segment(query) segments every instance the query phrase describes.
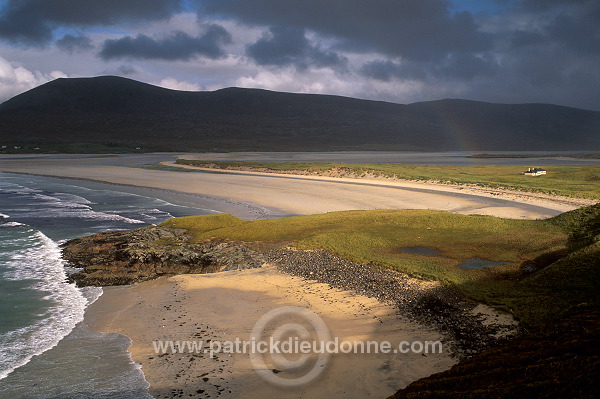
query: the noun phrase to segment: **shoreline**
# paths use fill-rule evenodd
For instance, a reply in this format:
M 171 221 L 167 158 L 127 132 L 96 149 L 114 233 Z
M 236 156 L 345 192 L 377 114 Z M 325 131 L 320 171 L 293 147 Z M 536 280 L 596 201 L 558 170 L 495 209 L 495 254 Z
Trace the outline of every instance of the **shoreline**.
M 527 197 L 511 197 L 503 198 L 497 193 L 470 192 L 463 187 L 455 188 L 421 184 L 412 182 L 392 182 L 376 180 L 295 176 L 251 173 L 196 173 L 139 168 L 135 160 L 128 159 L 129 166 L 117 166 L 86 161 L 86 157 L 56 159 L 40 158 L 25 161 L 0 159 L 0 170 L 10 173 L 33 174 L 56 178 L 64 178 L 121 185 L 129 190 L 166 190 L 158 192 L 173 195 L 181 193 L 188 196 L 201 196 L 202 201 L 212 201 L 206 208 L 241 216 L 246 219 L 251 219 L 313 214 L 347 210 L 398 209 L 426 209 L 447 211 L 465 214 L 481 214 L 516 219 L 539 219 L 548 218 L 580 206 Z
M 456 361 L 448 353 L 427 355 L 413 354 L 397 356 L 378 354 L 341 354 L 333 356 L 322 376 L 309 385 L 293 389 L 284 389 L 263 381 L 253 369 L 247 354 L 217 354 L 215 360 L 203 354 L 177 353 L 156 354 L 151 342 L 159 339 L 172 340 L 247 340 L 249 331 L 257 320 L 268 311 L 281 306 L 300 306 L 313 310 L 323 318 L 332 334 L 342 340 L 412 341 L 419 340 L 439 340 L 443 337 L 431 329 L 410 321 L 398 319 L 395 309 L 374 299 L 331 288 L 326 285 L 288 275 L 269 267 L 263 268 L 203 275 L 184 275 L 150 281 L 127 287 L 109 287 L 98 301 L 90 307 L 87 317 L 96 319 L 92 326 L 97 331 L 120 333 L 131 338 L 133 344 L 129 349 L 133 360 L 141 365 L 146 379 L 150 384 L 150 394 L 156 398 L 197 397 L 237 397 L 260 398 L 269 397 L 294 398 L 300 395 L 313 398 L 348 397 L 389 396 L 416 379 L 450 368 Z M 249 284 L 251 288 L 240 289 L 240 285 Z
M 511 202 L 507 201 L 508 205 L 513 204 L 513 206 L 502 207 L 495 203 L 488 204 L 484 202 L 474 204 L 465 198 L 465 192 L 451 193 L 448 195 L 444 195 L 443 191 L 438 189 L 432 189 L 433 193 L 423 192 L 428 190 L 416 190 L 410 191 L 405 196 L 399 195 L 398 201 L 381 202 L 377 202 L 372 206 L 372 201 L 387 197 L 398 193 L 398 191 L 388 190 L 388 185 L 381 185 L 380 181 L 370 185 L 366 184 L 356 185 L 354 181 L 352 185 L 344 186 L 341 193 L 340 186 L 335 186 L 332 191 L 327 191 L 322 185 L 309 187 L 316 187 L 316 197 L 314 192 L 307 192 L 313 196 L 289 199 L 293 196 L 308 190 L 301 188 L 293 191 L 296 181 L 288 182 L 280 182 L 270 188 L 272 193 L 282 187 L 289 191 L 277 197 L 271 197 L 270 199 L 268 194 L 261 193 L 258 188 L 262 182 L 271 180 L 269 175 L 267 180 L 261 180 L 246 191 L 240 190 L 240 192 L 232 191 L 244 186 L 237 186 L 241 181 L 243 185 L 243 179 L 233 179 L 229 184 L 231 187 L 220 191 L 220 194 L 228 190 L 238 198 L 229 199 L 224 196 L 212 196 L 215 202 L 224 201 L 228 204 L 237 209 L 235 212 L 248 212 L 244 215 L 254 215 L 246 217 L 251 218 L 261 214 L 260 210 L 253 212 L 243 207 L 248 206 L 253 206 L 257 209 L 267 209 L 263 214 L 267 214 L 271 210 L 270 217 L 275 217 L 289 214 L 290 209 L 296 210 L 298 214 L 309 213 L 316 209 L 323 212 L 346 209 L 350 206 L 356 206 L 360 209 L 376 209 L 380 206 L 387 207 L 392 207 L 398 204 L 409 204 L 407 206 L 420 205 L 423 198 L 426 207 L 428 206 L 439 207 L 445 210 L 454 211 L 461 213 L 474 213 L 500 215 L 507 217 L 517 215 L 516 218 L 540 218 L 540 210 L 525 208 L 520 208 L 517 213 L 515 204 L 523 203 L 517 200 Z M 203 187 L 196 188 L 196 180 L 190 177 L 181 176 L 181 173 L 175 172 L 171 173 L 167 172 L 159 173 L 142 169 L 137 169 L 126 167 L 91 166 L 90 168 L 82 171 L 78 169 L 77 165 L 71 165 L 61 169 L 56 169 L 54 175 L 39 173 L 7 171 L 7 173 L 13 173 L 28 174 L 60 179 L 70 179 L 118 186 L 150 191 L 155 190 L 163 193 L 182 194 L 201 197 L 202 198 L 208 198 L 209 196 L 201 192 L 179 191 L 169 187 L 184 187 L 190 191 L 189 187 L 193 187 L 193 190 L 200 191 L 210 190 L 216 187 L 220 182 L 220 178 L 212 179 L 208 179 L 208 190 Z M 105 306 L 106 311 L 113 312 L 115 318 L 125 314 L 129 310 L 135 309 L 135 305 L 143 298 L 148 301 L 152 300 L 151 295 L 147 296 L 142 292 L 144 287 L 151 287 L 153 282 L 158 280 L 154 280 L 149 282 L 130 287 L 125 288 L 123 292 L 127 292 L 128 300 L 131 305 L 125 308 L 123 306 L 123 302 L 114 299 L 112 294 L 113 290 L 106 290 L 103 296 L 105 300 L 101 300 L 97 302 L 96 306 Z M 205 303 L 213 301 L 213 297 L 200 295 L 194 289 L 190 289 L 196 294 L 188 293 L 187 295 L 182 282 L 178 282 L 178 286 L 183 295 L 196 298 L 189 303 L 188 309 L 194 309 L 200 303 Z M 239 295 L 245 295 L 243 291 L 253 291 L 251 290 L 231 290 L 232 285 L 223 287 L 212 287 L 222 289 L 220 294 L 223 302 L 229 300 L 234 291 L 240 291 Z M 332 206 L 336 198 L 331 198 L 330 194 L 341 195 L 346 194 L 345 190 L 348 190 L 358 188 L 358 194 L 339 202 Z M 250 287 L 255 288 L 255 280 L 250 279 L 244 282 L 235 277 L 232 282 L 222 284 L 234 284 L 239 288 L 240 284 L 245 284 Z M 276 208 L 266 208 L 264 201 L 266 196 L 267 203 L 283 203 L 282 210 L 273 210 Z M 316 291 L 319 295 L 321 290 L 311 289 L 306 292 L 298 292 L 295 296 L 301 298 L 305 298 Z M 259 199 L 259 201 L 250 201 L 244 202 L 238 199 L 249 192 L 254 193 L 251 199 Z M 133 317 L 138 317 L 137 312 L 130 313 L 128 318 L 123 318 L 120 324 L 126 326 Z M 278 282 L 270 284 L 280 294 L 286 285 Z M 249 300 L 247 297 L 238 297 L 237 302 L 229 305 L 228 309 L 235 309 L 240 301 Z M 162 297 L 174 306 L 178 304 L 178 299 L 168 298 L 169 293 Z M 174 371 L 173 377 L 177 375 L 181 370 L 176 370 L 177 367 L 181 367 L 182 362 L 179 362 L 177 366 L 173 366 L 168 370 Z M 340 387 L 344 386 L 352 387 L 355 382 L 351 380 L 339 384 Z M 322 392 L 330 392 L 323 397 L 329 397 L 334 394 L 342 394 L 338 391 L 325 390 Z M 165 397 L 178 397 L 179 393 L 168 392 L 164 391 Z M 394 366 L 388 368 L 396 375 L 401 366 L 392 365 Z M 136 341 L 134 333 L 127 334 L 124 332 L 121 333 L 131 338 L 134 346 Z M 352 293 L 348 295 L 344 300 L 356 300 L 357 295 Z M 75 177 L 70 174 L 75 174 L 96 176 L 96 178 L 84 177 Z M 181 320 L 187 316 L 182 313 L 177 316 L 173 321 Z M 284 299 L 273 294 L 277 303 L 283 303 Z M 313 198 L 317 201 L 316 205 L 305 203 Z M 378 369 L 379 365 L 368 369 L 369 374 Z M 202 380 L 199 374 L 194 376 L 190 376 L 190 379 Z M 110 301 L 114 301 L 114 307 L 111 308 L 106 301 Z M 139 185 L 145 182 L 149 182 L 155 186 Z M 39 172 L 45 165 L 37 165 L 37 171 Z M 477 197 L 473 202 L 484 196 L 477 195 L 469 197 Z M 196 361 L 185 358 L 185 362 L 191 363 Z M 160 180 L 150 180 L 156 176 L 161 176 Z M 253 373 L 253 383 L 259 380 Z M 561 205 L 562 209 L 569 210 L 567 205 Z M 139 293 L 135 288 L 141 286 Z M 491 195 L 488 197 L 495 200 L 496 198 Z M 562 212 L 561 210 L 553 209 L 558 213 Z M 449 202 L 446 206 L 444 201 L 455 201 Z M 132 347 L 131 351 L 135 352 L 136 348 Z M 400 387 L 396 386 L 393 393 Z M 230 272 L 234 275 L 240 272 Z M 177 282 L 180 277 L 174 277 Z M 82 158 L 81 162 L 85 162 L 85 158 Z M 318 182 L 321 183 L 327 183 L 331 181 Z M 274 215 L 275 212 L 279 212 L 279 215 Z M 185 276 L 182 281 L 187 281 Z M 252 297 L 251 301 L 258 298 Z M 160 308 L 160 303 L 155 306 Z M 142 366 L 146 367 L 143 362 L 141 362 Z M 112 295 L 106 295 L 109 291 Z M 349 374 L 348 370 L 343 374 Z M 204 388 L 198 388 L 196 392 Z M 259 386 L 256 389 L 265 387 Z M 240 317 L 245 316 L 241 313 Z M 399 329 L 404 328 L 400 325 Z M 174 327 L 183 327 L 175 325 Z M 347 395 L 348 391 L 343 393 Z M 183 312 L 183 304 L 181 307 Z M 143 325 L 140 329 L 144 329 Z M 393 378 L 389 376 L 385 378 Z M 324 191 L 317 191 L 320 189 Z M 172 288 L 176 286 L 169 286 Z M 338 301 L 341 299 L 334 299 Z
M 260 168 L 245 167 L 213 168 L 199 167 L 181 164 L 171 161 L 164 161 L 159 164 L 175 168 L 210 172 L 253 175 L 287 177 L 325 181 L 333 181 L 362 182 L 373 184 L 387 183 L 393 185 L 412 188 L 434 190 L 451 193 L 471 194 L 491 198 L 502 198 L 512 201 L 519 201 L 520 199 L 559 206 L 575 207 L 588 206 L 600 202 L 600 200 L 554 195 L 549 194 L 473 185 L 474 184 L 462 184 L 444 183 L 427 180 L 411 180 L 375 175 L 358 176 L 341 174 L 337 175 L 321 174 L 316 172 L 296 173 L 303 170 L 283 171 L 265 171 Z
M 296 216 L 292 214 L 286 214 L 275 208 L 267 208 L 250 202 L 238 201 L 228 198 L 180 191 L 158 187 L 146 186 L 124 183 L 115 183 L 104 180 L 79 177 L 75 177 L 26 172 L 6 171 L 0 170 L 0 173 L 13 174 L 29 176 L 36 176 L 66 181 L 70 180 L 124 188 L 127 189 L 121 191 L 137 195 L 146 196 L 169 202 L 173 200 L 175 206 L 183 206 L 208 211 L 220 213 L 228 213 L 244 220 L 252 220 L 279 217 Z
M 475 354 L 517 332 L 517 324 L 512 317 L 485 306 L 464 301 L 436 282 L 421 281 L 401 274 L 367 265 L 353 264 L 322 251 L 288 250 L 277 250 L 267 257 L 268 263 L 259 268 L 204 274 L 190 274 L 164 277 L 128 286 L 104 287 L 104 294 L 86 311 L 86 320 L 95 331 L 124 334 L 132 340 L 129 351 L 150 384 L 150 394 L 156 398 L 201 397 L 295 398 L 299 395 L 313 398 L 348 397 L 388 397 L 417 379 L 448 369 L 460 359 Z M 253 326 L 264 314 L 282 306 L 299 306 L 317 313 L 325 322 L 332 336 L 348 342 L 362 341 L 389 342 L 396 349 L 401 341 L 414 342 L 439 341 L 443 348 L 442 353 L 354 353 L 333 355 L 320 377 L 310 384 L 286 390 L 263 380 L 253 368 L 247 353 L 219 354 L 213 359 L 204 352 L 157 352 L 153 342 L 162 341 L 193 342 L 248 340 Z M 294 377 L 293 370 L 281 369 L 276 372 Z M 326 274 L 319 273 L 325 263 L 330 267 Z M 369 284 L 376 278 L 383 283 L 374 287 Z M 452 310 L 452 317 L 442 316 Z M 472 345 L 472 349 L 460 349 Z

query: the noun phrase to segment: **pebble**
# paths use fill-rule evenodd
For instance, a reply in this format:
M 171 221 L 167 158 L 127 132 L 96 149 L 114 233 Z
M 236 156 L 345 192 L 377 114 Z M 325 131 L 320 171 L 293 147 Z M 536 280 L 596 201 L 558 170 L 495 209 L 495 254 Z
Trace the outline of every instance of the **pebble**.
M 469 312 L 476 304 L 468 301 L 448 287 L 442 286 L 424 289 L 419 281 L 392 270 L 373 265 L 351 262 L 324 250 L 303 250 L 286 248 L 267 251 L 262 254 L 267 261 L 286 273 L 327 284 L 334 288 L 352 291 L 394 305 L 398 310 L 398 317 L 421 323 L 434 328 L 446 337 L 446 343 L 457 357 L 471 356 L 497 344 L 499 340 L 492 336 L 494 332 L 493 328 L 484 326 L 479 318 Z

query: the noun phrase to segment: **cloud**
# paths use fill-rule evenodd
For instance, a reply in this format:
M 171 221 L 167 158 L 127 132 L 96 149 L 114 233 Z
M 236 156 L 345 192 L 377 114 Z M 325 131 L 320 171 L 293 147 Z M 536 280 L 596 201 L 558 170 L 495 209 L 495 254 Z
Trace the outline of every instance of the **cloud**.
M 92 49 L 94 47 L 90 38 L 86 36 L 82 35 L 75 36 L 70 34 L 67 34 L 58 40 L 56 42 L 57 47 L 62 50 L 72 54 L 76 52 L 88 50 Z
M 525 0 L 498 21 L 498 26 L 514 26 L 509 21 L 519 21 L 515 28 L 503 31 L 499 27 L 499 36 L 507 38 L 507 48 L 497 49 L 497 54 L 501 56 L 499 69 L 494 77 L 499 92 L 504 94 L 506 98 L 514 97 L 532 98 L 539 102 L 543 97 L 548 101 L 563 103 L 568 99 L 568 103 L 585 107 L 593 104 L 593 92 L 600 90 L 600 46 L 600 3 L 593 0 L 551 0 L 547 1 Z
M 197 84 L 184 81 L 180 81 L 176 79 L 171 77 L 166 78 L 161 80 L 157 85 L 158 86 L 174 90 L 185 91 L 196 91 L 200 90 L 200 86 Z
M 347 59 L 338 55 L 334 52 L 324 50 L 321 48 L 310 43 L 306 37 L 304 29 L 293 28 L 277 26 L 269 28 L 269 32 L 253 44 L 247 46 L 246 52 L 257 64 L 262 65 L 287 66 L 292 65 L 300 69 L 305 69 L 310 66 L 321 67 L 342 67 L 347 63 Z
M 563 46 L 579 53 L 583 55 L 592 53 L 593 54 L 600 55 L 600 2 L 586 2 L 579 7 L 575 6 L 566 11 L 561 12 L 545 29 L 547 37 Z
M 226 55 L 221 46 L 231 42 L 231 35 L 220 25 L 212 24 L 207 26 L 205 33 L 196 38 L 182 31 L 175 31 L 169 36 L 157 39 L 141 34 L 135 37 L 127 36 L 120 39 L 110 39 L 105 41 L 102 49 L 99 54 L 102 59 L 107 60 L 123 58 L 172 60 L 189 60 L 197 56 L 203 56 L 212 59 L 222 58 Z
M 493 46 L 492 37 L 480 31 L 469 11 L 453 14 L 449 11 L 449 2 L 442 0 L 383 0 L 375 2 L 369 2 L 362 0 L 316 0 L 290 1 L 256 0 L 252 1 L 234 0 L 204 0 L 200 13 L 231 17 L 247 24 L 270 26 L 286 26 L 291 28 L 306 29 L 336 41 L 339 48 L 347 51 L 360 52 L 376 52 L 416 60 L 435 60 L 445 57 L 448 53 L 459 52 L 485 51 Z
M 330 69 L 310 69 L 302 71 L 297 71 L 290 68 L 280 69 L 262 70 L 252 76 L 242 77 L 231 83 L 238 87 L 261 88 L 270 90 L 303 93 L 331 94 L 369 99 L 387 100 L 397 102 L 406 102 L 419 101 L 425 93 L 428 89 L 421 81 L 398 81 L 384 82 L 365 79 L 353 74 L 347 75 L 342 75 Z M 445 95 L 444 88 L 436 88 L 435 92 L 425 94 L 434 96 Z M 212 86 L 207 89 L 216 89 L 220 87 Z
M 416 80 L 431 81 L 435 79 L 449 79 L 461 81 L 469 81 L 478 77 L 494 75 L 497 71 L 498 65 L 494 59 L 486 56 L 478 56 L 470 54 L 450 54 L 446 58 L 435 63 L 403 62 L 397 62 L 389 60 L 378 60 L 367 62 L 361 67 L 360 72 L 363 76 L 382 81 L 390 81 L 394 79 L 405 80 Z
M 62 77 L 67 77 L 62 71 L 53 71 L 48 74 L 44 74 L 38 71 L 33 72 L 23 67 L 13 67 L 8 61 L 1 57 L 0 58 L 0 103 L 16 95 L 54 79 Z
M 93 0 L 6 0 L 0 14 L 0 38 L 10 41 L 32 45 L 40 45 L 45 44 L 52 40 L 54 28 L 61 26 L 73 26 L 77 27 L 92 26 L 109 26 L 123 22 L 150 21 L 166 19 L 182 9 L 182 0 L 105 0 L 101 1 Z
M 62 70 L 72 76 L 89 76 L 109 73 L 133 77 L 145 82 L 158 82 L 168 87 L 215 89 L 232 85 L 252 86 L 279 90 L 337 94 L 405 103 L 447 97 L 499 102 L 549 102 L 599 110 L 600 74 L 600 4 L 597 0 L 487 0 L 480 2 L 457 0 L 312 0 L 110 0 L 0 0 L 0 54 L 11 63 L 3 63 L 2 93 L 15 94 L 52 78 L 51 71 Z M 211 29 L 198 21 L 215 24 Z
M 589 4 L 594 2 L 596 0 L 523 0 L 516 3 L 516 7 L 526 10 L 539 12 L 559 7 L 561 8 L 565 6 L 577 6 Z
M 138 74 L 140 71 L 136 68 L 133 66 L 129 64 L 122 64 L 124 65 L 120 65 L 117 69 L 118 73 L 119 73 L 126 76 Z
M 407 80 L 416 80 L 425 79 L 427 76 L 426 72 L 420 68 L 416 68 L 412 65 L 402 64 L 388 60 L 377 60 L 366 63 L 360 70 L 363 76 L 374 79 L 388 82 L 394 79 Z

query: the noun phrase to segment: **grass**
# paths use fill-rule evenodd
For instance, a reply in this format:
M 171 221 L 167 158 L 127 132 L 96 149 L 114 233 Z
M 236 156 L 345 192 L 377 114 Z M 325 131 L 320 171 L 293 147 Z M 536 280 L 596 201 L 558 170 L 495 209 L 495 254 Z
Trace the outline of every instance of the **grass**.
M 178 159 L 177 164 L 196 166 L 208 166 L 220 169 L 229 169 L 250 168 L 273 172 L 292 171 L 306 171 L 316 174 L 325 174 L 329 172 L 358 176 L 373 175 L 411 180 L 432 181 L 455 184 L 465 184 L 496 188 L 502 188 L 522 191 L 591 199 L 600 199 L 600 166 L 564 166 L 556 165 L 548 168 L 548 174 L 544 176 L 533 177 L 518 174 L 533 165 L 516 166 L 512 165 L 422 165 L 375 163 L 367 164 L 304 162 L 253 162 L 231 161 L 211 161 Z
M 328 250 L 350 260 L 388 267 L 418 278 L 440 280 L 470 298 L 510 311 L 528 327 L 540 327 L 565 311 L 580 304 L 596 300 L 599 284 L 600 247 L 597 230 L 600 217 L 600 205 L 569 212 L 553 219 L 533 221 L 513 220 L 477 215 L 461 215 L 438 211 L 414 210 L 349 211 L 271 220 L 244 221 L 229 215 L 215 215 L 174 218 L 162 225 L 190 230 L 195 241 L 217 239 L 250 242 L 286 242 L 300 248 Z M 505 265 L 483 270 L 469 270 L 456 267 L 470 257 L 505 262 Z M 414 246 L 436 248 L 441 256 L 433 257 L 403 253 L 401 248 Z M 524 273 L 522 265 L 535 265 L 537 272 Z M 578 237 L 587 237 L 583 244 Z

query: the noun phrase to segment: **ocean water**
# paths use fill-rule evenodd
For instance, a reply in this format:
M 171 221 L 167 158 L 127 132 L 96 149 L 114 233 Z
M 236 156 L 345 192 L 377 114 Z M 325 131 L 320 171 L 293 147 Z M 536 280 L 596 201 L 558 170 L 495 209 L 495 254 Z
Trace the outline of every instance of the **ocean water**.
M 122 191 L 116 186 L 32 176 L 0 173 L 0 398 L 148 398 L 147 385 L 139 368 L 131 359 L 127 351 L 131 341 L 121 334 L 106 334 L 88 330 L 81 322 L 86 308 L 103 293 L 99 287 L 80 288 L 66 282 L 67 275 L 72 271 L 61 258 L 59 244 L 72 238 L 101 232 L 130 229 L 159 223 L 172 217 L 216 213 L 210 210 L 171 203 L 161 199 Z

